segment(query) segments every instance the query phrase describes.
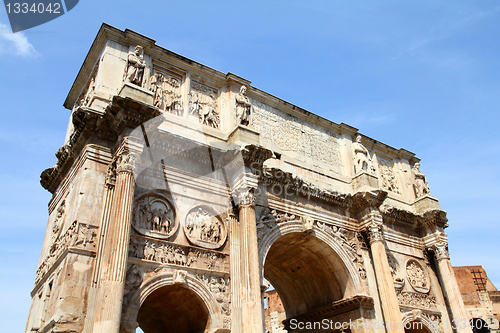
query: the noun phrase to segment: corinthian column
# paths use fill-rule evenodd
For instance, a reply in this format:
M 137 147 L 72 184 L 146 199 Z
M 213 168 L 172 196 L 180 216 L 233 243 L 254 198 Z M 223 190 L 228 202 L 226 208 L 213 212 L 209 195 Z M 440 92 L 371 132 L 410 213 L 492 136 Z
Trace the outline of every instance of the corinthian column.
M 460 290 L 459 290 L 458 286 L 449 257 L 447 242 L 441 239 L 441 240 L 431 245 L 431 248 L 434 252 L 437 261 L 440 278 L 443 288 L 443 292 L 448 301 L 448 304 L 453 318 L 451 326 L 455 328 L 458 333 L 471 333 L 472 331 L 469 325 L 469 321 Z
M 262 306 L 259 262 L 255 210 L 255 197 L 251 190 L 246 189 L 238 192 L 238 204 L 240 228 L 241 268 L 240 284 L 241 306 L 241 333 L 254 333 L 263 332 L 264 327 Z
M 394 282 L 389 264 L 384 241 L 382 225 L 382 217 L 378 209 L 372 208 L 365 217 L 368 222 L 367 231 L 368 231 L 370 246 L 374 268 L 385 325 L 387 329 L 387 332 L 404 333 L 402 325 L 402 319 L 397 296 L 395 289 Z
M 100 265 L 100 282 L 98 288 L 96 316 L 93 329 L 93 333 L 119 333 L 121 313 L 126 271 L 132 211 L 132 204 L 135 184 L 133 172 L 138 156 L 137 151 L 130 150 L 130 141 L 125 139 L 116 156 L 116 180 L 107 229 L 103 238 L 102 255 L 99 259 Z

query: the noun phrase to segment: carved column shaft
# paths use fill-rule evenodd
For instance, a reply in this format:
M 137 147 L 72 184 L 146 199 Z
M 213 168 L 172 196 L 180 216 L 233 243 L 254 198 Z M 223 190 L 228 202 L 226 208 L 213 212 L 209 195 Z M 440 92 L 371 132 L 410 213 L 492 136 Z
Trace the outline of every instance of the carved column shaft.
M 404 329 L 397 325 L 402 322 L 402 318 L 396 293 L 393 278 L 388 260 L 382 233 L 382 218 L 379 213 L 371 212 L 369 218 L 372 219 L 368 230 L 370 239 L 370 245 L 373 263 L 379 294 L 384 320 L 387 328 L 387 332 L 404 333 Z
M 239 205 L 239 217 L 241 232 L 241 286 L 242 325 L 241 333 L 254 333 L 263 332 L 264 327 L 261 297 L 260 269 L 259 264 L 255 209 L 253 194 L 247 192 L 241 199 Z
M 85 319 L 85 325 L 83 333 L 92 333 L 95 319 L 97 304 L 97 300 L 99 289 L 98 290 L 102 261 L 102 255 L 104 248 L 104 241 L 108 227 L 109 219 L 111 211 L 114 189 L 114 185 L 107 184 L 105 192 L 105 200 L 104 200 L 98 239 L 95 264 L 92 277 L 92 284 L 89 293 L 89 297 L 87 315 Z
M 436 257 L 438 264 L 438 268 L 445 296 L 448 300 L 448 304 L 450 308 L 453 319 L 452 326 L 457 327 L 456 331 L 459 333 L 471 333 L 472 331 L 469 325 L 469 320 L 462 297 L 462 296 L 457 283 L 445 244 L 438 244 L 433 247 L 435 252 Z
M 98 333 L 118 333 L 120 325 L 121 313 L 126 271 L 132 211 L 132 205 L 135 183 L 133 173 L 133 157 L 129 154 L 122 153 L 117 160 L 116 180 L 109 221 L 103 242 L 100 280 L 97 301 L 96 317 L 93 332 Z
M 230 259 L 231 287 L 232 297 L 231 301 L 232 305 L 231 332 L 240 333 L 242 328 L 242 325 L 241 290 L 241 230 L 240 225 L 236 218 L 232 218 L 230 221 Z

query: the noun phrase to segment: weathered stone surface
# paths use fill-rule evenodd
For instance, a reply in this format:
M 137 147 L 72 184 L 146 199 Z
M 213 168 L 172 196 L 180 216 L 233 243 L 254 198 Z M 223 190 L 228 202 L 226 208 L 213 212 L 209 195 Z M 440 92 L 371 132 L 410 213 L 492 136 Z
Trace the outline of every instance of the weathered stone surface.
M 293 322 L 332 320 L 337 322 L 361 320 L 365 325 L 352 332 L 385 332 L 368 325 L 385 322 L 393 325 L 389 332 L 402 332 L 399 322 L 420 321 L 432 332 L 431 322 L 439 320 L 445 332 L 452 333 L 443 322 L 466 315 L 449 261 L 446 233 L 447 220 L 436 199 L 429 196 L 429 187 L 415 155 L 403 149 L 394 149 L 361 134 L 351 126 L 333 123 L 257 89 L 247 80 L 230 73 L 222 73 L 157 46 L 153 40 L 136 33 L 103 25 L 64 105 L 73 112 L 65 144 L 56 152 L 57 164 L 41 173 L 41 184 L 54 195 L 49 205 L 49 220 L 25 332 L 134 332 L 139 325 L 145 332 L 265 332 L 263 297 L 268 279 L 282 299 L 286 327 L 293 331 Z

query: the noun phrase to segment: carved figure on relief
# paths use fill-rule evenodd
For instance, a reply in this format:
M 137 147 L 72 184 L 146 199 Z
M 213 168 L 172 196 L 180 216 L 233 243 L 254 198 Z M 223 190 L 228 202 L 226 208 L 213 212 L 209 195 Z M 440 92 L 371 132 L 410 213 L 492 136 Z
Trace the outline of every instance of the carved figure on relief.
M 157 72 L 151 76 L 150 81 L 150 89 L 154 94 L 154 105 L 164 111 L 167 111 L 174 114 L 179 115 L 183 115 L 182 101 L 182 97 L 180 93 L 180 89 L 181 83 L 179 79 L 164 74 L 159 72 Z
M 410 260 L 406 266 L 406 273 L 410 284 L 416 291 L 420 292 L 425 293 L 429 292 L 429 285 L 428 281 L 427 276 L 421 265 L 415 260 Z
M 397 181 L 391 163 L 386 161 L 380 160 L 379 165 L 379 169 L 382 181 L 382 188 L 383 188 L 389 191 L 400 194 L 401 193 L 397 184 Z
M 369 162 L 370 164 L 369 152 L 362 143 L 361 144 L 362 139 L 360 135 L 358 135 L 354 144 L 353 145 L 354 151 L 355 169 L 355 173 L 356 173 L 369 170 Z
M 192 83 L 192 88 L 189 94 L 190 98 L 189 103 L 189 114 L 198 117 L 200 123 L 215 128 L 219 128 L 220 124 L 220 116 L 218 111 L 217 98 L 218 93 L 216 89 L 197 82 L 196 81 Z
M 401 274 L 398 261 L 390 254 L 388 252 L 387 257 L 388 261 L 394 283 L 395 288 L 398 290 L 402 289 L 404 285 L 404 280 L 401 276 Z
M 142 234 L 150 236 L 154 236 L 162 238 L 168 238 L 175 232 L 176 226 L 173 210 L 167 201 L 155 196 L 144 196 L 136 201 L 133 213 L 134 218 L 133 221 L 133 226 L 135 230 Z
M 266 207 L 266 211 L 258 221 L 256 226 L 258 239 L 262 239 L 268 232 L 276 227 L 277 227 L 276 220 L 274 214 L 267 208 Z M 275 212 L 274 209 L 273 212 Z
M 154 93 L 154 106 L 161 108 L 163 97 L 163 93 L 162 84 L 164 79 L 163 74 L 159 73 L 156 73 L 151 76 L 150 81 L 150 91 Z
M 418 161 L 414 166 L 412 170 L 412 172 L 414 179 L 415 185 L 414 183 L 414 188 L 417 199 L 418 198 L 425 195 L 430 193 L 429 187 L 425 176 L 419 169 L 420 168 L 420 164 Z
M 146 64 L 143 58 L 143 49 L 141 45 L 137 45 L 133 52 L 129 52 L 127 59 L 127 65 L 125 79 L 126 81 L 139 86 L 142 87 L 144 71 Z
M 218 248 L 224 243 L 226 236 L 226 231 L 223 222 L 214 214 L 204 207 L 198 207 L 190 212 L 187 216 L 184 230 L 189 241 L 197 245 L 209 248 Z
M 196 274 L 198 279 L 204 282 L 214 296 L 216 301 L 220 303 L 223 314 L 230 315 L 230 307 L 229 292 L 228 287 L 230 282 L 228 277 L 226 280 L 225 278 L 199 274 Z
M 235 96 L 236 104 L 236 115 L 238 123 L 246 126 L 250 126 L 251 114 L 251 109 L 252 105 L 249 99 L 246 94 L 247 88 L 243 84 L 240 89 L 240 93 Z
M 86 91 L 81 99 L 79 103 L 80 106 L 88 106 L 94 94 L 96 85 L 95 82 L 95 77 L 92 77 L 88 87 Z
M 130 304 L 131 298 L 132 298 L 134 293 L 133 291 L 140 286 L 143 280 L 142 274 L 138 266 L 134 264 L 134 265 L 130 266 L 126 274 L 125 285 L 124 296 L 123 294 L 124 301 L 124 305 L 126 305 Z
M 53 245 L 58 238 L 60 234 L 62 227 L 62 218 L 64 214 L 65 210 L 65 200 L 63 200 L 59 206 L 57 210 L 56 217 L 54 221 L 52 231 L 51 242 Z

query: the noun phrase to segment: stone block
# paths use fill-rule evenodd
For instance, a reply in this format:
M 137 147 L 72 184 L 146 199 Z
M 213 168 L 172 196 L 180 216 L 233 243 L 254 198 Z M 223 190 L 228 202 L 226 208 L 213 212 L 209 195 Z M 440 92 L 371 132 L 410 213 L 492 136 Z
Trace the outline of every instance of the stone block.
M 414 211 L 417 213 L 422 213 L 429 210 L 440 209 L 440 205 L 437 199 L 429 195 L 424 196 L 416 199 L 413 204 Z
M 363 172 L 358 173 L 352 178 L 351 185 L 354 192 L 360 191 L 361 190 L 375 188 L 379 188 L 379 184 L 378 179 L 376 176 L 363 171 Z
M 119 96 L 124 97 L 128 97 L 134 100 L 142 102 L 148 104 L 153 105 L 153 93 L 145 89 L 133 84 L 128 83 L 124 83 L 119 93 Z
M 246 145 L 251 144 L 258 145 L 260 144 L 259 133 L 253 129 L 243 125 L 239 125 L 229 136 L 229 137 L 228 141 L 232 143 L 243 143 Z

